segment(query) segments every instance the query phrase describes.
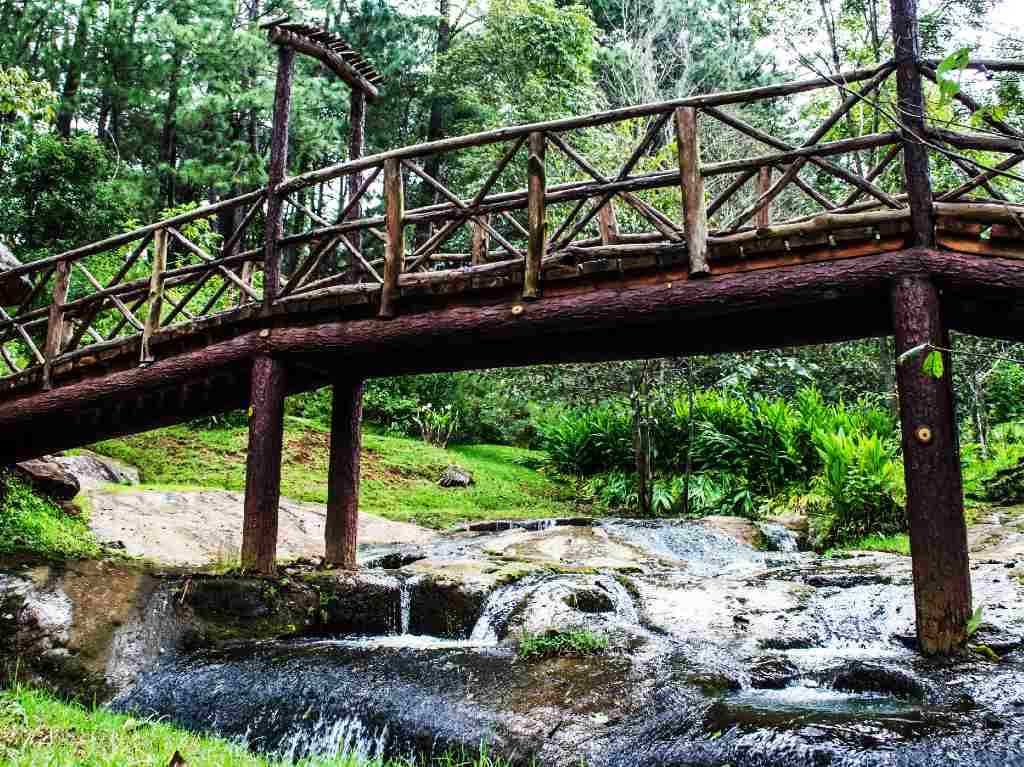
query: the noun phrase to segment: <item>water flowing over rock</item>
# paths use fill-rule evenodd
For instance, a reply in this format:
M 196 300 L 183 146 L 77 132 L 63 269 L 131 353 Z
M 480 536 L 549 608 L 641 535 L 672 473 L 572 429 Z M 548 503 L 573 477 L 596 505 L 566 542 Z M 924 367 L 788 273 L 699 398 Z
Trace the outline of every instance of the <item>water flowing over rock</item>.
M 297 565 L 282 579 L 168 578 L 155 588 L 151 611 L 168 610 L 176 620 L 142 674 L 113 686 L 115 708 L 245 740 L 252 748 L 296 757 L 347 750 L 369 756 L 471 750 L 486 742 L 515 765 L 615 767 L 723 767 L 923 767 L 937 764 L 1024 765 L 1023 570 L 1013 561 L 976 562 L 973 568 L 975 599 L 984 606 L 984 624 L 975 637 L 1000 657 L 998 664 L 976 652 L 941 662 L 925 660 L 912 650 L 914 612 L 909 559 L 891 554 L 856 554 L 828 559 L 796 551 L 792 534 L 739 520 L 698 521 L 606 520 L 584 525 L 543 525 L 455 531 L 407 552 L 377 558 L 393 568 L 340 574 Z M 605 652 L 527 662 L 516 656 L 520 636 L 581 629 L 608 638 Z

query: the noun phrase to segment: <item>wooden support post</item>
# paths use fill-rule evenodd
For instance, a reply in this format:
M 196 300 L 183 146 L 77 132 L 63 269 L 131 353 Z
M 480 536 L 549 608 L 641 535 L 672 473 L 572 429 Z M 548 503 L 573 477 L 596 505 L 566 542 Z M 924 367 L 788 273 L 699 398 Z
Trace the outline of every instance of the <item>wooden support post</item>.
M 474 219 L 472 227 L 471 256 L 471 266 L 479 266 L 485 264 L 487 260 L 489 248 L 489 233 L 486 227 L 489 223 L 490 215 L 484 214 L 478 220 Z
M 140 364 L 146 365 L 151 363 L 155 360 L 150 347 L 152 335 L 160 329 L 164 287 L 164 276 L 167 266 L 168 245 L 169 237 L 167 229 L 159 229 L 154 233 L 152 266 L 148 299 L 148 310 L 141 341 Z
M 280 248 L 277 241 L 283 236 L 283 196 L 277 192 L 277 187 L 283 182 L 287 168 L 290 113 L 291 109 L 293 69 L 295 50 L 282 44 L 278 49 L 278 68 L 273 113 L 273 122 L 267 192 L 264 252 L 264 305 L 269 307 L 278 296 L 280 289 Z
M 43 385 L 44 391 L 52 388 L 51 376 L 52 362 L 61 354 L 64 332 L 64 305 L 67 301 L 72 263 L 67 260 L 59 262 L 55 269 L 54 284 L 48 322 L 46 343 L 44 351 Z
M 772 186 L 772 170 L 771 166 L 764 166 L 759 169 L 757 188 L 757 197 L 760 198 L 767 194 Z M 771 202 L 760 209 L 757 214 L 756 220 L 756 224 L 759 229 L 770 225 L 770 214 Z
M 395 303 L 398 297 L 398 281 L 403 269 L 405 247 L 404 226 L 404 210 L 405 204 L 402 168 L 399 159 L 391 159 L 384 162 L 384 178 L 385 212 L 387 235 L 383 281 L 380 300 L 379 317 L 389 319 L 395 317 Z
M 361 158 L 364 150 L 365 136 L 366 96 L 360 89 L 352 89 L 350 93 L 350 127 L 348 153 L 350 162 Z M 347 220 L 357 220 L 362 217 L 363 205 L 358 195 L 364 180 L 362 171 L 357 171 L 347 177 L 347 202 L 339 203 L 341 209 L 348 208 Z M 360 265 L 354 257 L 349 256 L 346 282 L 357 285 L 360 281 Z M 364 244 L 362 232 L 357 230 L 347 234 L 348 241 L 357 251 L 362 252 Z M 328 259 L 324 259 L 322 272 L 322 276 L 328 276 L 334 267 L 340 267 L 337 263 L 331 264 Z
M 345 569 L 357 569 L 358 502 L 360 477 L 362 402 L 364 385 L 362 379 L 334 383 L 333 390 L 327 506 L 325 537 L 327 562 Z
M 897 365 L 897 377 L 915 594 L 918 641 L 924 654 L 945 654 L 962 645 L 966 639 L 966 626 L 971 614 L 971 589 L 960 461 L 952 396 L 950 356 L 943 351 L 943 381 L 922 370 L 926 352 L 909 357 Z M 892 311 L 897 356 L 922 344 L 945 346 L 939 297 L 933 282 L 926 276 L 900 277 L 892 292 Z
M 528 249 L 525 265 L 523 299 L 537 299 L 540 294 L 540 273 L 547 246 L 547 232 L 545 199 L 546 181 L 545 158 L 546 139 L 543 132 L 536 131 L 529 134 L 528 143 Z
M 697 109 L 692 107 L 679 107 L 675 112 L 680 178 L 683 202 L 684 225 L 689 257 L 689 274 L 691 278 L 711 273 L 707 262 L 708 240 L 707 208 L 704 197 L 704 185 L 700 167 L 700 145 L 697 121 Z
M 923 143 L 926 127 L 926 107 L 923 92 L 920 58 L 917 12 L 917 0 L 890 0 L 897 80 L 898 110 L 904 147 L 903 158 L 909 204 L 911 211 L 912 245 L 931 248 L 935 242 L 933 200 L 928 151 Z
M 244 568 L 269 575 L 274 571 L 276 555 L 283 433 L 284 402 L 287 386 L 284 363 L 266 354 L 255 357 L 252 369 L 249 432 L 241 562 Z
M 598 220 L 599 232 L 602 244 L 607 245 L 613 245 L 617 243 L 619 234 L 616 214 L 613 201 L 609 200 L 606 205 L 601 208 Z

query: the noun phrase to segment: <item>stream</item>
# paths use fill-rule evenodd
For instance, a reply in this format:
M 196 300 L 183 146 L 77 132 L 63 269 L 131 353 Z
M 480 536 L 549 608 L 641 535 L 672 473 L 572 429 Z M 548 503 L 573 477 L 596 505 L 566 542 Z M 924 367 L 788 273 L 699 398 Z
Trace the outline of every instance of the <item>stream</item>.
M 825 765 L 1024 765 L 1024 675 L 1022 587 L 1016 561 L 983 561 L 973 564 L 975 601 L 984 605 L 985 622 L 974 639 L 999 658 L 998 662 L 975 653 L 944 661 L 928 661 L 915 652 L 910 559 L 883 553 L 828 559 L 797 550 L 795 537 L 780 525 L 738 528 L 736 522 L 568 521 L 462 530 L 420 548 L 364 551 L 367 567 L 360 576 L 380 591 L 386 631 L 364 631 L 357 625 L 300 631 L 275 639 L 245 639 L 168 653 L 114 700 L 113 708 L 243 740 L 253 749 L 297 757 L 343 753 L 395 756 L 476 750 L 483 742 L 514 764 L 662 767 L 795 767 Z M 609 638 L 607 652 L 526 662 L 515 656 L 516 636 L 582 627 Z

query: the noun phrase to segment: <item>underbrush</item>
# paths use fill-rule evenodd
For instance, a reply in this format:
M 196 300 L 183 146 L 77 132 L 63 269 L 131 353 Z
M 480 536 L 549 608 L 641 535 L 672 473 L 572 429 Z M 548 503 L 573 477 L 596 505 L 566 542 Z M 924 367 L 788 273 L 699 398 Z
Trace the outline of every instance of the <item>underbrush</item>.
M 518 639 L 517 654 L 520 659 L 529 661 L 558 656 L 579 656 L 603 653 L 608 647 L 608 639 L 587 629 L 578 628 L 560 632 L 549 632 L 542 634 L 524 634 Z
M 898 427 L 892 415 L 868 402 L 828 404 L 815 388 L 801 389 L 791 400 L 711 390 L 694 393 L 692 430 L 688 401 L 679 391 L 656 392 L 651 403 L 653 473 L 652 512 L 657 515 L 692 515 L 727 514 L 754 518 L 769 512 L 804 512 L 813 516 L 815 542 L 822 547 L 853 541 L 870 533 L 894 534 L 906 531 L 902 469 L 898 455 Z M 620 512 L 638 507 L 632 412 L 628 400 L 613 400 L 596 407 L 548 415 L 539 428 L 539 440 L 557 471 L 578 477 L 581 489 L 600 508 Z M 693 469 L 687 486 L 685 471 L 688 459 Z
M 15 474 L 0 472 L 0 554 L 31 554 L 57 559 L 69 559 L 94 557 L 102 555 L 102 549 L 90 531 L 85 520 L 70 515 L 51 501 L 34 491 L 30 484 Z
M 114 714 L 99 708 L 90 708 L 61 702 L 42 692 L 17 687 L 0 693 L 0 764 L 16 767 L 134 767 L 143 765 L 161 767 L 171 764 L 186 764 L 190 767 L 372 767 L 507 767 L 504 761 L 489 755 L 485 748 L 480 755 L 450 754 L 424 762 L 368 760 L 354 755 L 338 755 L 306 759 L 296 762 L 255 755 L 239 744 L 219 738 L 187 732 L 162 723 Z M 184 761 L 172 761 L 176 752 Z

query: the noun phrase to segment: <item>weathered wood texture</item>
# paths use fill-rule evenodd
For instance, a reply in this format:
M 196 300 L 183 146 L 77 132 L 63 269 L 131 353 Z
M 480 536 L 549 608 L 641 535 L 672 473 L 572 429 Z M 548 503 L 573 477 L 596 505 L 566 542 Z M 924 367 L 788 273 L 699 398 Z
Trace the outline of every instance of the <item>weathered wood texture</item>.
M 540 293 L 540 276 L 541 264 L 547 252 L 547 232 L 545 198 L 546 184 L 545 158 L 546 142 L 543 132 L 530 133 L 528 144 L 528 221 L 529 239 L 524 280 L 523 297 L 527 299 L 536 299 Z
M 944 353 L 944 379 L 937 379 L 923 371 L 924 353 L 912 356 L 898 364 L 897 373 L 904 467 L 907 489 L 907 512 L 909 520 L 917 618 L 917 633 L 921 649 L 928 654 L 943 654 L 965 643 L 967 622 L 971 616 L 971 586 L 965 522 L 963 511 L 963 488 L 951 387 L 947 384 L 952 372 L 948 353 Z M 897 356 L 924 343 L 943 348 L 947 338 L 942 323 L 939 295 L 933 282 L 926 276 L 905 276 L 896 280 L 891 299 Z
M 357 569 L 358 502 L 359 498 L 363 380 L 347 379 L 335 383 L 333 387 L 328 488 L 325 535 L 326 541 L 326 562 L 346 569 Z
M 66 302 L 70 285 L 70 279 L 72 264 L 68 262 L 63 262 L 55 268 L 54 285 L 47 328 L 47 334 L 44 355 L 46 359 L 43 374 L 43 388 L 48 390 L 51 386 L 50 374 L 52 363 L 60 354 L 63 340 L 65 319 L 63 306 Z
M 290 47 L 281 45 L 278 49 L 278 65 L 273 112 L 273 121 L 267 191 L 267 203 L 264 244 L 264 303 L 269 306 L 280 292 L 280 260 L 281 248 L 278 243 L 283 234 L 283 193 L 277 188 L 282 184 L 287 170 L 289 130 L 292 96 L 292 86 L 295 51 Z
M 926 111 L 921 74 L 919 69 L 920 59 L 916 0 L 890 0 L 892 19 L 892 30 L 897 68 L 897 106 L 903 140 L 903 157 L 905 178 L 911 212 L 915 246 L 929 247 L 934 244 L 934 222 L 932 191 L 928 150 L 924 144 Z
M 700 143 L 697 122 L 697 110 L 691 107 L 681 107 L 674 112 L 677 135 L 680 179 L 682 194 L 683 214 L 688 251 L 691 277 L 706 275 L 710 272 L 707 259 L 708 237 L 707 208 L 705 203 L 703 178 L 700 169 Z
M 141 364 L 150 364 L 155 359 L 150 347 L 153 334 L 159 329 L 163 307 L 164 288 L 166 277 L 168 246 L 168 233 L 166 229 L 161 229 L 154 234 L 153 245 L 153 252 L 148 297 L 148 309 L 142 335 L 140 358 Z
M 244 568 L 269 575 L 274 572 L 277 544 L 283 435 L 284 399 L 287 392 L 287 376 L 284 363 L 279 359 L 266 355 L 259 355 L 253 360 L 250 402 L 249 441 L 246 468 L 246 482 L 241 560 Z
M 386 211 L 387 241 L 385 251 L 384 271 L 379 310 L 379 318 L 389 319 L 395 316 L 395 307 L 398 297 L 398 280 L 402 272 L 405 253 L 404 212 L 405 203 L 402 167 L 398 160 L 388 160 L 384 166 L 384 190 Z

